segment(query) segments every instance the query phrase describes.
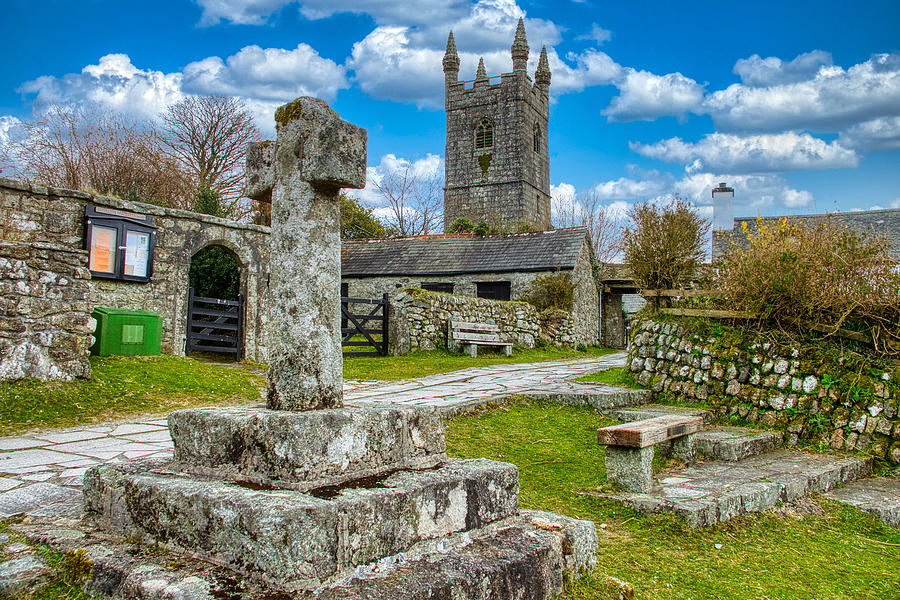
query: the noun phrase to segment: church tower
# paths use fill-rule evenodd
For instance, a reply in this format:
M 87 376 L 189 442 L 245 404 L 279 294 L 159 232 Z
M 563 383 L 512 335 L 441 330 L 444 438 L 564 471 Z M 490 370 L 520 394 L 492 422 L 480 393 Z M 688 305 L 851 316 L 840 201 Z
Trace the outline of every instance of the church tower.
M 485 220 L 494 227 L 515 231 L 525 225 L 540 231 L 551 229 L 548 136 L 550 71 L 545 46 L 542 50 L 533 83 L 527 72 L 529 52 L 523 20 L 520 18 L 511 51 L 513 71 L 489 79 L 481 59 L 474 81 L 459 81 L 459 59 L 452 31 L 449 36 L 443 63 L 445 78 L 445 106 L 447 123 L 445 161 L 444 223 L 445 230 L 458 218 L 465 218 L 475 223 Z

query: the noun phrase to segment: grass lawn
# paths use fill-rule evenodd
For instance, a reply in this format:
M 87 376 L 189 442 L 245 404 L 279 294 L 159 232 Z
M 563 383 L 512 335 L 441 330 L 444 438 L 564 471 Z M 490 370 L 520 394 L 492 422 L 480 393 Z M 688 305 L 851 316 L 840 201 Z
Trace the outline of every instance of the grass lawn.
M 575 380 L 578 382 L 593 383 L 602 383 L 619 386 L 626 387 L 630 389 L 646 389 L 636 383 L 631 373 L 623 367 L 616 367 L 587 375 Z
M 34 379 L 0 383 L 0 435 L 8 435 L 32 428 L 70 426 L 125 418 L 146 413 L 164 414 L 177 409 L 197 406 L 241 404 L 260 401 L 260 388 L 265 382 L 263 377 L 242 368 L 232 368 L 175 356 L 162 355 L 147 357 L 91 357 L 93 376 L 91 380 L 78 380 L 70 382 L 42 382 Z
M 512 357 L 505 357 L 502 352 L 479 347 L 478 357 L 474 359 L 466 355 L 449 353 L 441 350 L 415 352 L 400 356 L 372 357 L 356 357 L 344 360 L 344 377 L 348 379 L 365 379 L 394 380 L 420 377 L 468 368 L 499 364 L 521 363 L 603 356 L 617 350 L 590 346 L 586 351 L 552 347 L 530 349 L 514 349 Z
M 93 376 L 90 381 L 78 380 L 71 382 L 42 382 L 35 380 L 0 382 L 0 437 L 35 428 L 65 427 L 128 418 L 144 414 L 165 414 L 174 410 L 196 406 L 247 404 L 260 402 L 260 387 L 265 385 L 263 365 L 256 363 L 236 363 L 230 366 L 168 355 L 146 357 L 91 357 Z M 548 360 L 600 356 L 614 351 L 593 346 L 584 352 L 549 347 L 517 351 L 509 359 L 501 354 L 483 350 L 476 359 L 443 351 L 419 352 L 402 356 L 374 357 L 356 357 L 344 360 L 344 377 L 350 379 L 394 380 L 412 378 L 466 368 L 502 363 L 540 362 Z
M 818 501 L 825 514 L 783 518 L 772 514 L 738 518 L 713 528 L 691 530 L 673 516 L 644 517 L 611 501 L 575 494 L 580 490 L 593 490 L 605 482 L 604 450 L 596 444 L 596 429 L 612 422 L 590 409 L 526 401 L 455 419 L 448 424 L 448 452 L 457 457 L 486 457 L 518 464 L 521 478 L 521 507 L 541 509 L 596 521 L 600 537 L 598 568 L 591 577 L 577 582 L 564 597 L 570 599 L 614 600 L 619 597 L 608 576 L 633 584 L 640 600 L 757 598 L 762 599 L 895 599 L 900 597 L 900 530 L 890 528 L 869 515 L 823 499 Z

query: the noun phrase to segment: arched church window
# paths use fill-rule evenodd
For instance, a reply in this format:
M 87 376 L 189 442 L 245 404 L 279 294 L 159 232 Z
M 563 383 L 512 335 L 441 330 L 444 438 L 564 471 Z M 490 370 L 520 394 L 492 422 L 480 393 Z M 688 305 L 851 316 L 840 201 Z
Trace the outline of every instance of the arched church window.
M 493 127 L 489 119 L 485 118 L 480 121 L 476 128 L 475 135 L 475 149 L 485 149 L 493 147 Z
M 541 146 L 541 131 L 540 126 L 536 124 L 533 130 L 533 150 L 536 152 L 540 152 Z

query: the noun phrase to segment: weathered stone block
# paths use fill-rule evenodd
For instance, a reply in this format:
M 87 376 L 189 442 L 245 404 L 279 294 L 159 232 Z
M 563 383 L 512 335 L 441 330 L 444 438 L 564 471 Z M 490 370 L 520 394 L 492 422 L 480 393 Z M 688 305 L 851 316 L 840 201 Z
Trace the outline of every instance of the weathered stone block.
M 275 481 L 300 489 L 337 484 L 354 479 L 379 475 L 396 469 L 433 467 L 446 459 L 443 421 L 436 410 L 400 408 L 339 409 L 297 412 L 277 411 L 254 407 L 205 408 L 176 411 L 168 417 L 177 460 L 225 474 L 239 473 L 247 479 L 265 483 Z
M 147 535 L 251 575 L 255 575 L 284 589 L 315 589 L 354 568 L 403 551 L 420 541 L 440 538 L 455 532 L 474 530 L 518 512 L 518 470 L 514 465 L 478 459 L 450 461 L 436 469 L 398 472 L 377 481 L 363 481 L 340 488 L 320 488 L 307 493 L 281 489 L 262 489 L 217 481 L 206 481 L 172 472 L 171 465 L 142 462 L 94 467 L 85 477 L 85 507 L 101 527 L 125 535 Z M 155 467 L 145 473 L 137 472 L 151 465 Z
M 607 479 L 621 486 L 626 490 L 632 492 L 649 492 L 653 484 L 651 467 L 654 453 L 654 447 L 650 446 L 640 449 L 614 446 L 606 446 L 606 461 Z

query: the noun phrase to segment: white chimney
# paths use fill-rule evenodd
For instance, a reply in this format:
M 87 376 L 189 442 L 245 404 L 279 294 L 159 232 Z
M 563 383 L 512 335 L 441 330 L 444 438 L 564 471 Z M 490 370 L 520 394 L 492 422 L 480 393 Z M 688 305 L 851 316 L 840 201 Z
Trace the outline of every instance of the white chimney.
M 734 227 L 733 209 L 734 189 L 726 186 L 726 182 L 721 182 L 718 187 L 712 190 L 713 208 L 714 212 L 713 217 L 713 231 L 732 231 Z

